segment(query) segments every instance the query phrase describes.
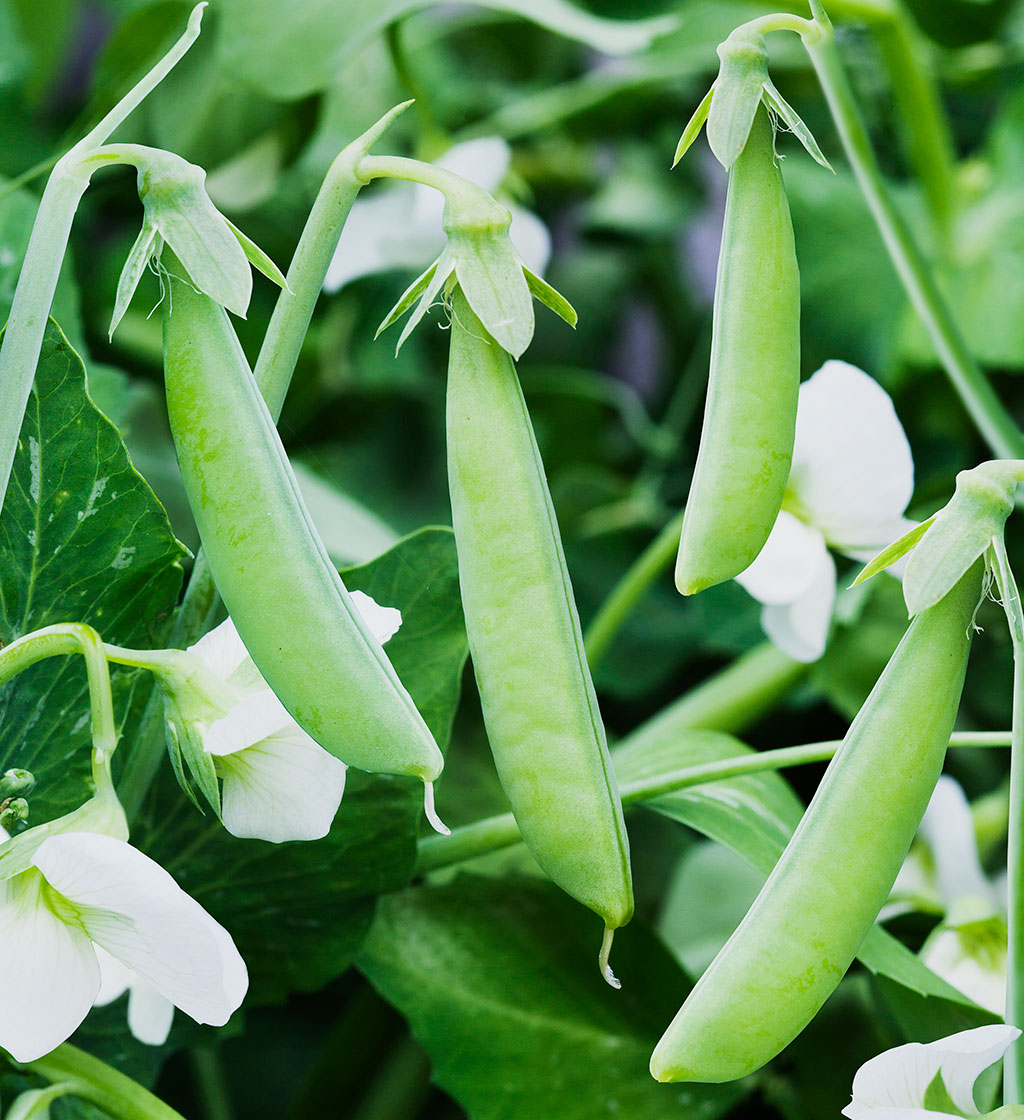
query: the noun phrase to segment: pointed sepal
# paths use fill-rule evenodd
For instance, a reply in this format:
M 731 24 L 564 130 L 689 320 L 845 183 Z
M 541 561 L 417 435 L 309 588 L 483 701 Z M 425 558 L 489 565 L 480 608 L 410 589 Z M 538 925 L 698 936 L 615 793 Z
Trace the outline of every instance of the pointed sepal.
M 675 167 L 694 141 L 707 120 L 715 88 L 714 82 L 711 87 L 705 95 L 691 117 L 684 130 L 676 149 L 671 167 Z
M 769 108 L 801 142 L 806 150 L 821 166 L 830 171 L 835 172 L 821 151 L 813 135 L 797 113 L 782 96 L 769 78 L 764 83 L 763 98 Z
M 540 301 L 573 328 L 577 326 L 578 316 L 574 307 L 556 289 L 534 273 L 524 265 L 523 272 L 531 295 Z
M 709 145 L 719 162 L 729 171 L 745 146 L 768 79 L 767 52 L 763 35 L 745 33 L 730 35 L 717 49 L 720 59 L 720 70 L 714 84 L 715 95 L 710 102 L 707 118 L 707 133 Z

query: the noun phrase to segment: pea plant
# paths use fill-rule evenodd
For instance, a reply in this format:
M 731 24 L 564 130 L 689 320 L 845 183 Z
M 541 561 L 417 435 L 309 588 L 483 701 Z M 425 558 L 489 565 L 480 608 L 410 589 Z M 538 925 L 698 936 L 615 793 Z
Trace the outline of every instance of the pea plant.
M 910 1117 L 1024 1117 L 1024 611 L 1011 566 L 1021 532 L 1012 515 L 1024 468 L 1021 426 L 1024 102 L 1013 87 L 1024 26 L 1021 4 L 844 0 L 659 4 L 623 19 L 562 0 L 474 0 L 458 10 L 401 0 L 384 8 L 294 0 L 0 7 L 9 127 L 0 155 L 0 752 L 0 1115 L 10 1120 L 226 1120 L 335 1115 L 358 1120 Z

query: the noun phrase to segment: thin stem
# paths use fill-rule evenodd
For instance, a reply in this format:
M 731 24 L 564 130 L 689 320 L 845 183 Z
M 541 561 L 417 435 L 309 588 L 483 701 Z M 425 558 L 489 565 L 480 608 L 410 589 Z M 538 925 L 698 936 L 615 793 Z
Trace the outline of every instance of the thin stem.
M 65 623 L 46 627 L 18 638 L 0 652 L 0 684 L 6 683 L 18 673 L 41 660 L 53 656 L 81 653 L 85 659 L 90 696 L 93 746 L 98 758 L 94 757 L 94 767 L 108 761 L 116 746 L 117 738 L 108 666 L 99 634 L 92 627 L 79 623 Z
M 433 188 L 444 194 L 464 192 L 467 188 L 477 191 L 481 190 L 465 179 L 441 167 L 406 157 L 392 156 L 368 156 L 358 162 L 356 171 L 364 183 L 384 177 L 416 182 Z
M 65 1043 L 47 1055 L 33 1062 L 23 1063 L 24 1067 L 52 1082 L 70 1085 L 73 1093 L 80 1098 L 97 1106 L 119 1120 L 185 1120 L 182 1116 L 136 1082 L 109 1065 L 69 1044 Z
M 1024 886 L 1024 731 L 1024 615 L 1016 583 L 1010 568 L 1003 539 L 1000 535 L 993 542 L 990 554 L 994 559 L 995 579 L 1010 631 L 1014 664 L 1012 706 L 1012 729 L 1007 850 L 1008 930 L 1008 948 L 1006 974 L 1005 1022 L 1013 1026 L 1024 1022 Z M 1016 1041 L 1004 1055 L 1004 1104 L 1024 1104 L 1024 1048 Z
M 842 741 L 836 740 L 763 752 L 685 768 L 656 775 L 622 786 L 621 791 L 623 805 L 638 803 L 682 789 L 749 774 L 830 760 Z M 453 830 L 450 837 L 429 837 L 420 842 L 417 870 L 421 873 L 448 866 L 515 843 L 521 838 L 513 815 L 509 813 L 495 816 Z M 984 745 L 1006 745 L 1009 737 L 1003 733 L 998 742 L 990 741 Z M 980 745 L 975 742 L 960 744 L 956 735 L 951 738 L 951 745 Z
M 749 754 L 665 772 L 623 785 L 620 790 L 623 805 L 639 804 L 684 789 L 751 774 L 809 764 L 829 761 L 841 745 L 840 739 Z M 424 873 L 459 863 L 518 842 L 521 837 L 513 815 L 509 812 L 453 829 L 449 837 L 427 837 L 420 842 L 417 872 Z M 986 733 L 984 739 L 976 734 L 953 734 L 950 739 L 950 747 L 1008 746 L 1011 733 Z
M 876 160 L 871 143 L 831 36 L 826 34 L 813 41 L 805 41 L 849 161 L 899 277 L 925 327 L 950 380 L 982 436 L 999 458 L 1015 458 L 1024 455 L 1024 437 L 976 364 L 903 217 L 892 202 Z
M 730 38 L 735 37 L 767 34 L 773 31 L 790 31 L 799 34 L 802 38 L 814 40 L 821 34 L 821 29 L 816 22 L 788 13 L 774 13 L 758 17 L 738 27 L 731 33 Z
M 657 578 L 669 567 L 677 551 L 683 516 L 681 511 L 663 529 L 634 562 L 614 588 L 588 626 L 584 635 L 584 643 L 589 663 L 592 669 L 602 660 L 618 631 Z

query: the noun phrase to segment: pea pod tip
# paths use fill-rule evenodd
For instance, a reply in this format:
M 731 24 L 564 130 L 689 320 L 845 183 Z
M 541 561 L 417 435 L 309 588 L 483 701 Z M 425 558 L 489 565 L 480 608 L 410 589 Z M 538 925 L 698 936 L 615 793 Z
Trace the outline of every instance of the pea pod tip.
M 617 990 L 621 989 L 621 982 L 615 975 L 610 966 L 609 959 L 615 932 L 614 928 L 606 926 L 604 932 L 599 958 L 600 969 L 605 982 L 612 988 Z
M 436 811 L 433 782 L 424 780 L 424 812 L 428 822 L 437 833 L 446 836 L 451 835 L 451 830 L 440 818 Z

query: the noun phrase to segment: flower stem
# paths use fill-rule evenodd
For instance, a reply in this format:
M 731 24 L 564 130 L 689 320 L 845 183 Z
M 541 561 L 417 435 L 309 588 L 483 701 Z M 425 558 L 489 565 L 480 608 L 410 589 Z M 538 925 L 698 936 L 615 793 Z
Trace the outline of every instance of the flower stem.
M 824 33 L 814 41 L 804 40 L 823 90 L 847 156 L 901 282 L 924 325 L 941 362 L 976 427 L 998 457 L 1015 458 L 1024 455 L 1024 437 L 975 362 L 906 223 L 890 198 L 832 36 Z
M 1017 586 L 1010 568 L 1003 539 L 1001 535 L 993 541 L 990 554 L 994 560 L 993 568 L 1001 602 L 1008 622 L 1014 659 L 1008 837 L 1007 841 L 1008 941 L 1006 980 L 1005 1023 L 1016 1026 L 1024 1021 L 1024 872 L 1024 705 L 1024 615 Z M 1004 1055 L 1004 1104 L 1024 1104 L 1024 1047 L 1015 1041 Z
M 676 554 L 683 515 L 681 511 L 664 528 L 650 545 L 644 550 L 619 581 L 589 624 L 584 635 L 584 643 L 591 670 L 603 659 L 616 634 L 656 579 L 665 571 Z
M 24 1064 L 25 1068 L 44 1077 L 50 1081 L 69 1085 L 76 1096 L 102 1109 L 118 1120 L 185 1120 L 181 1115 L 132 1079 L 91 1055 L 65 1042 L 45 1057 Z
M 841 740 L 831 740 L 755 753 L 660 773 L 622 786 L 620 791 L 624 805 L 638 804 L 679 790 L 751 774 L 830 760 L 841 745 Z M 513 815 L 508 812 L 453 829 L 449 837 L 433 836 L 424 838 L 419 844 L 418 873 L 424 873 L 461 862 L 516 843 L 521 837 Z M 985 733 L 984 738 L 973 734 L 950 736 L 950 747 L 1008 746 L 1012 733 Z

